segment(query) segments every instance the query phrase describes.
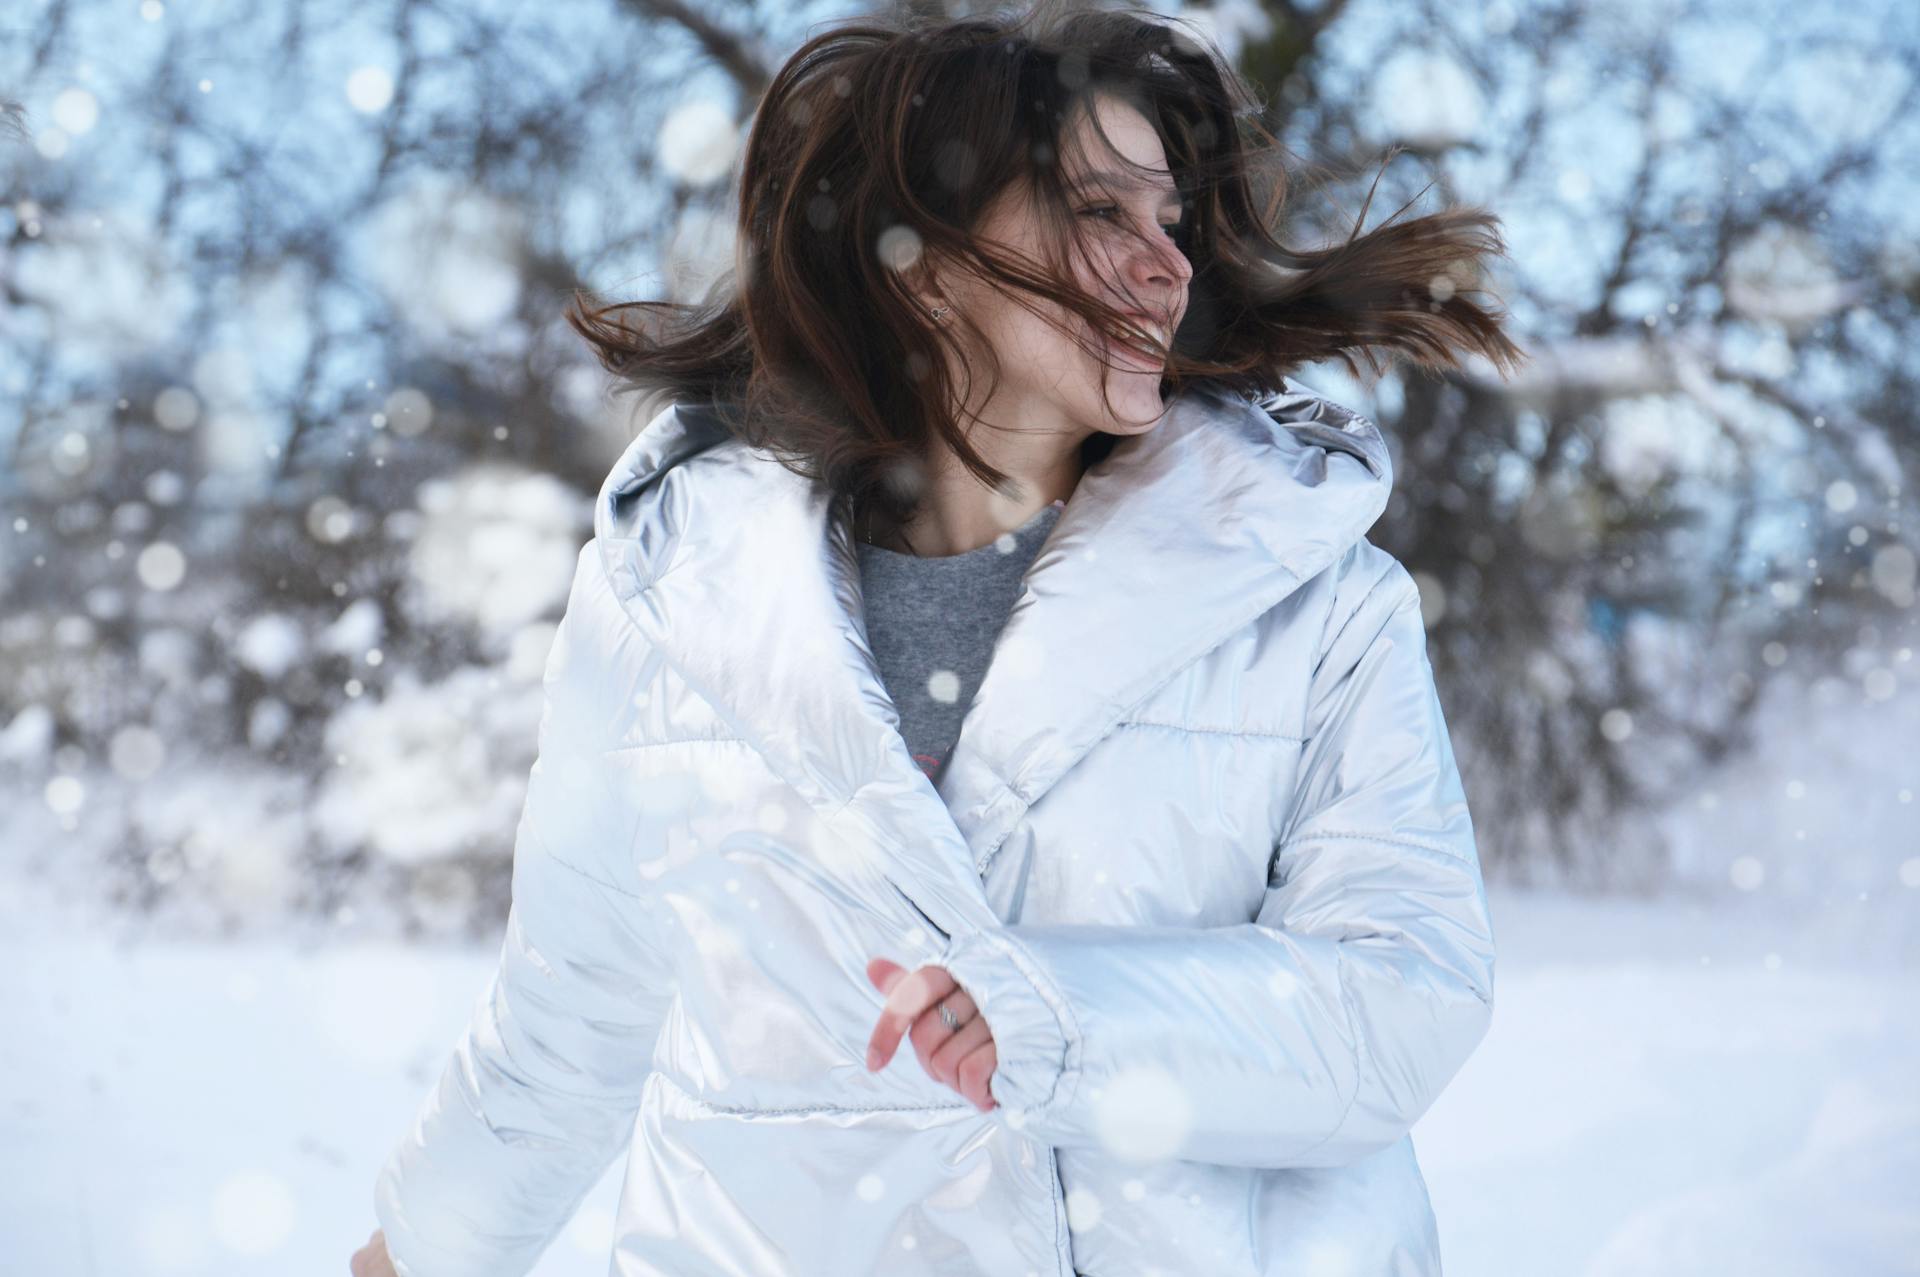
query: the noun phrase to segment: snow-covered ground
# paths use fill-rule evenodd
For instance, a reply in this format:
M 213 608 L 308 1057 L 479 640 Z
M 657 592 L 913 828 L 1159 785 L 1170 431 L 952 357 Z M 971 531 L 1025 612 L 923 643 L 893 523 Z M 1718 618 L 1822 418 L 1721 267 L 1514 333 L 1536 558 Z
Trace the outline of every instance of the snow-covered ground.
M 1452 1277 L 1920 1277 L 1920 754 L 1920 680 L 1894 680 L 1895 696 L 1864 697 L 1855 669 L 1770 691 L 1756 727 L 1761 749 L 1725 763 L 1659 824 L 1671 841 L 1677 877 L 1657 898 L 1596 898 L 1494 885 L 1490 891 L 1498 953 L 1493 1024 L 1483 1044 L 1414 1132 Z M 339 1275 L 371 1231 L 374 1173 L 436 1079 L 492 972 L 497 946 L 411 945 L 344 934 L 380 928 L 371 907 L 341 926 L 286 916 L 235 941 L 164 939 L 193 929 L 141 924 L 72 903 L 98 893 L 103 836 L 84 823 L 63 837 L 36 796 L 0 793 L 0 1209 L 0 1274 L 232 1277 Z M 603 1277 L 622 1165 L 614 1163 L 536 1270 L 539 1277 Z M 217 798 L 223 780 L 211 772 L 179 781 Z
M 1451 1277 L 1569 1274 L 1581 1277 L 1793 1277 L 1920 1274 L 1920 971 L 1911 963 L 1862 962 L 1858 953 L 1802 947 L 1792 937 L 1823 934 L 1745 898 L 1689 902 L 1597 901 L 1495 891 L 1491 895 L 1500 947 L 1494 1020 L 1486 1041 L 1415 1131 Z
M 1920 1010 L 1913 961 L 1795 943 L 1809 933 L 1745 892 L 1683 901 L 1596 900 L 1495 888 L 1491 894 L 1500 948 L 1494 1024 L 1484 1044 L 1414 1133 L 1437 1213 L 1449 1277 L 1733 1277 L 1920 1274 Z M 346 943 L 302 952 L 291 942 L 116 944 L 109 926 L 56 910 L 17 885 L 0 892 L 0 951 L 10 976 L 0 987 L 0 1230 L 8 1273 L 337 1276 L 374 1226 L 370 1200 L 375 1168 L 422 1098 L 492 970 L 492 951 Z M 602 1277 L 621 1167 L 616 1162 L 536 1271 L 542 1277 Z

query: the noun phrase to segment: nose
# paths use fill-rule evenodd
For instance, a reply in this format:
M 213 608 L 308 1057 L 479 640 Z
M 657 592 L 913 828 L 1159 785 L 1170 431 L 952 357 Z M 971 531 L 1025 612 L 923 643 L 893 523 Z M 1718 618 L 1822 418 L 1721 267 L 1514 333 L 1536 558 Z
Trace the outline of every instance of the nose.
M 1165 298 L 1169 309 L 1177 313 L 1193 273 L 1192 264 L 1176 243 L 1162 234 L 1156 244 L 1151 238 L 1134 251 L 1129 273 L 1136 287 L 1146 290 L 1146 295 Z

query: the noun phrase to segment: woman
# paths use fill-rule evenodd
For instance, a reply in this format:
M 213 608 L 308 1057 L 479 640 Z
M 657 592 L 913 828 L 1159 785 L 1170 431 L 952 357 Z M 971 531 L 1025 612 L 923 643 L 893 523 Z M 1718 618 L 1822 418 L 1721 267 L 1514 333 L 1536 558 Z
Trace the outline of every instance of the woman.
M 546 673 L 547 704 L 515 854 L 512 910 L 497 975 L 433 1094 L 378 1178 L 377 1231 L 356 1273 L 524 1274 L 621 1150 L 628 1152 L 612 1261 L 617 1274 L 1438 1274 L 1436 1228 L 1408 1133 L 1486 1032 L 1495 955 L 1471 824 L 1428 663 L 1418 593 L 1404 567 L 1364 538 L 1388 501 L 1392 466 L 1378 429 L 1283 377 L 1282 366 L 1383 345 L 1433 363 L 1469 347 L 1508 364 L 1518 353 L 1468 294 L 1489 218 L 1457 211 L 1380 229 L 1319 253 L 1281 249 L 1256 206 L 1245 93 L 1212 51 L 1154 15 L 1050 9 L 1024 19 L 838 28 L 807 42 L 760 103 L 743 165 L 736 286 L 679 323 L 642 331 L 600 309 L 575 320 L 611 368 L 672 395 L 608 474 Z M 922 640 L 962 664 L 923 679 Z

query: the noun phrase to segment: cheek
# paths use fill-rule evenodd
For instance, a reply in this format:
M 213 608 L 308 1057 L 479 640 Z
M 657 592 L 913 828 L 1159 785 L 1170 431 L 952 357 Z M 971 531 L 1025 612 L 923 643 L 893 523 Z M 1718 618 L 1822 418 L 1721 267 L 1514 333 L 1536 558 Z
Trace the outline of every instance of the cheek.
M 1079 343 L 1092 341 L 1091 336 L 1079 338 L 1016 305 L 995 308 L 985 326 L 1007 382 L 1058 401 L 1077 419 L 1106 420 L 1101 379 L 1106 378 L 1105 391 L 1124 416 L 1147 416 L 1159 398 L 1158 378 L 1118 369 L 1105 370 L 1096 356 Z M 1058 322 L 1071 326 L 1080 322 L 1069 311 Z
M 1016 305 L 1003 317 L 995 336 L 995 347 L 1006 375 L 1044 382 L 1058 380 L 1064 374 L 1079 374 L 1079 365 L 1086 364 L 1090 371 L 1098 371 L 1091 357 L 1079 348 L 1069 333 Z

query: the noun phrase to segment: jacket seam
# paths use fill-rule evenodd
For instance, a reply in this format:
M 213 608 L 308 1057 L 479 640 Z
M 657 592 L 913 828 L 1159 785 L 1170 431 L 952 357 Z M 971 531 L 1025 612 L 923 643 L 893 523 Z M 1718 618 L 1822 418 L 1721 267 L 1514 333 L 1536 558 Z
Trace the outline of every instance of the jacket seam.
M 898 1105 L 824 1105 L 760 1106 L 719 1104 L 694 1093 L 670 1073 L 656 1070 L 663 1084 L 670 1086 L 692 1105 L 713 1114 L 740 1118 L 761 1117 L 824 1115 L 898 1114 L 962 1112 L 971 1113 L 978 1111 L 969 1103 Z
M 1215 734 L 1228 736 L 1278 740 L 1293 743 L 1305 743 L 1306 737 L 1283 732 L 1200 725 L 1138 718 L 1128 718 L 1116 723 L 1115 727 L 1145 727 L 1160 728 L 1196 734 Z
M 600 752 L 607 755 L 660 747 L 694 744 L 751 744 L 745 738 L 736 736 L 696 736 L 645 741 L 604 747 Z
M 1379 843 L 1401 847 L 1444 858 L 1451 863 L 1464 864 L 1471 863 L 1470 858 L 1459 850 L 1441 844 L 1390 833 L 1377 833 L 1358 831 L 1326 831 L 1296 834 L 1288 837 L 1275 848 L 1276 855 L 1299 843 L 1308 843 L 1319 840 L 1348 839 Z

